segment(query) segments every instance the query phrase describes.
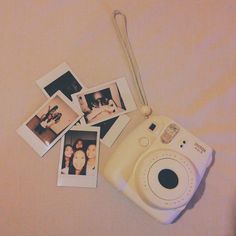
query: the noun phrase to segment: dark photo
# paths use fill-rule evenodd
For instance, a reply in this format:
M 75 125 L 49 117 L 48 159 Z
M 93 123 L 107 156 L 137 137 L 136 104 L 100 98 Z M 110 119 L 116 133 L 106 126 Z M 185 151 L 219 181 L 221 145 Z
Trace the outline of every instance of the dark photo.
M 50 97 L 59 90 L 68 98 L 72 101 L 72 99 L 71 95 L 80 91 L 81 91 L 82 87 L 78 81 L 75 78 L 70 71 L 68 71 L 62 75 L 51 83 L 47 85 L 44 89 L 48 94 Z
M 112 127 L 115 122 L 116 122 L 119 117 L 114 117 L 114 118 L 101 122 L 93 126 L 100 127 L 100 138 L 103 139 L 107 133 Z

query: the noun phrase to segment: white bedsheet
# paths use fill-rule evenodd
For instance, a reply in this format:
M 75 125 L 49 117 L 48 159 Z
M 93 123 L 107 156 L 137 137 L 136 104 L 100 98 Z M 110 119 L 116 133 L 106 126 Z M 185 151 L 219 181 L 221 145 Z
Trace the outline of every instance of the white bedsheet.
M 91 236 L 106 235 L 124 235 L 226 236 L 236 235 L 236 65 L 236 1 L 195 1 L 117 0 L 87 1 L 30 1 L 21 1 L 6 1 L 1 4 L 0 15 L 1 35 L 0 39 L 1 55 L 0 63 L 1 81 L 1 141 L 0 208 L 1 216 L 0 221 L 1 235 L 87 235 Z M 80 79 L 88 88 L 123 76 L 127 78 L 138 105 L 140 105 L 125 58 L 111 22 L 111 12 L 115 8 L 127 14 L 129 35 L 140 69 L 148 100 L 155 113 L 168 116 L 180 123 L 215 149 L 215 160 L 207 176 L 206 180 L 191 203 L 192 208 L 186 211 L 175 224 L 164 226 L 159 224 L 113 188 L 100 174 L 97 189 L 71 188 L 56 188 L 57 169 L 59 157 L 59 143 L 47 154 L 44 160 L 39 159 L 36 153 L 14 132 L 46 99 L 36 85 L 36 80 L 64 61 L 68 63 Z M 138 112 L 129 114 L 132 119 L 117 143 L 121 141 L 142 119 Z M 115 148 L 116 144 L 110 149 L 102 145 L 100 152 L 100 171 Z

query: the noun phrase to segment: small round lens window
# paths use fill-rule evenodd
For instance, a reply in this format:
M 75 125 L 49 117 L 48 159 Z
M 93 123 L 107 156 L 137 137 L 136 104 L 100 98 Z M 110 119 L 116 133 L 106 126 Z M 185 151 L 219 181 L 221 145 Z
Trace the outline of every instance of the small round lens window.
M 158 175 L 158 179 L 161 185 L 164 187 L 168 189 L 172 189 L 176 187 L 178 184 L 178 177 L 175 172 L 169 169 L 164 169 L 160 171 Z

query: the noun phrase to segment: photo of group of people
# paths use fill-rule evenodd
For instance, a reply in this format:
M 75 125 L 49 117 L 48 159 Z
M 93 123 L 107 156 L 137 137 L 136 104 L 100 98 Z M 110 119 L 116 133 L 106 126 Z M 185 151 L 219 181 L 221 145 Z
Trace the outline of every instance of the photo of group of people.
M 62 140 L 61 145 L 61 156 L 59 165 L 58 176 L 58 185 L 63 186 L 83 186 L 86 182 L 86 186 L 91 185 L 96 185 L 98 162 L 99 136 L 99 128 L 95 127 L 83 127 L 75 126 L 66 133 Z
M 20 135 L 29 143 L 40 156 L 43 156 L 63 135 L 72 125 L 82 117 L 82 113 L 77 109 L 73 105 L 61 92 L 57 92 L 42 106 L 17 130 Z
M 107 89 L 103 89 L 92 93 L 85 94 L 85 97 L 86 103 L 84 103 L 82 97 L 80 97 L 80 103 L 82 110 L 84 113 L 86 122 L 89 123 L 96 121 L 100 119 L 103 119 L 115 114 L 120 111 L 126 110 L 122 99 L 119 95 L 119 93 L 118 93 L 117 93 L 119 97 L 118 98 L 111 95 L 111 90 L 112 89 L 108 88 Z M 120 92 L 119 91 L 116 85 L 116 88 L 117 92 Z
M 36 114 L 30 121 L 26 124 L 37 136 L 38 137 L 47 145 L 49 145 L 67 126 L 78 117 L 78 114 L 65 103 L 59 96 L 55 96 L 52 100 L 38 112 Z
M 91 89 L 85 90 L 87 91 L 77 93 L 72 95 L 73 101 L 77 103 L 84 115 L 85 120 L 86 124 L 93 125 L 109 119 L 111 119 L 120 115 L 136 109 L 136 106 L 134 102 L 126 81 L 124 78 L 122 78 L 115 81 Z
M 39 134 L 41 134 L 46 131 L 46 129 L 51 127 L 60 121 L 62 114 L 62 113 L 57 111 L 59 107 L 57 106 L 59 105 L 56 105 L 51 108 L 49 105 L 47 113 L 44 113 L 40 118 L 40 123 L 35 127 L 34 131 L 38 133 Z
M 93 141 L 84 140 L 80 138 L 78 138 L 74 144 L 65 144 L 63 154 L 62 166 L 61 170 L 61 174 L 86 175 L 95 175 L 96 153 L 96 143 L 97 142 Z M 68 131 L 67 135 L 71 135 L 72 131 Z

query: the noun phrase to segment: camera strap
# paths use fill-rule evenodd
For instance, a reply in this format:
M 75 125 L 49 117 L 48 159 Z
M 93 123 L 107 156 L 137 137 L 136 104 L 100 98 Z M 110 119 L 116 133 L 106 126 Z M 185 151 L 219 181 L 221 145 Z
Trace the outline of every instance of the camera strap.
M 147 118 L 151 115 L 152 111 L 150 105 L 149 107 L 148 103 L 142 83 L 140 71 L 135 57 L 132 48 L 128 35 L 127 20 L 126 16 L 118 10 L 114 10 L 116 11 L 113 11 L 113 21 L 114 27 L 117 33 L 118 37 L 119 40 L 127 59 L 131 73 L 137 88 L 139 95 L 143 105 L 141 108 L 141 113 Z

